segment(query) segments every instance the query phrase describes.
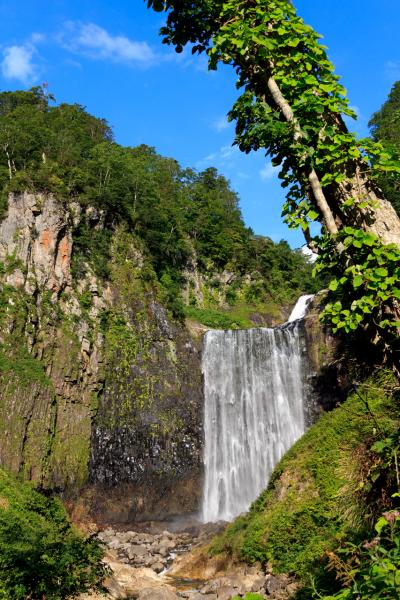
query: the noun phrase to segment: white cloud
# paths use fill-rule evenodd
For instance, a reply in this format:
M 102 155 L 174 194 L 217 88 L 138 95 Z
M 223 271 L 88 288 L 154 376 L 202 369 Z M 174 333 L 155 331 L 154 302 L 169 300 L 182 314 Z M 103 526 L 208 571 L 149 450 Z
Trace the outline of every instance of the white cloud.
M 38 44 L 43 42 L 46 40 L 46 36 L 44 34 L 36 32 L 35 32 L 33 33 L 32 33 L 29 39 L 29 43 L 32 44 Z
M 229 128 L 230 124 L 225 116 L 219 118 L 212 122 L 211 126 L 215 131 L 220 132 L 225 130 Z
M 361 116 L 361 112 L 360 108 L 356 105 L 350 105 L 350 109 L 355 113 L 357 118 L 359 119 Z
M 236 155 L 240 153 L 238 146 L 228 145 L 226 145 L 220 148 L 220 155 L 222 160 L 229 160 Z
M 278 171 L 278 167 L 274 167 L 271 162 L 268 162 L 259 172 L 259 174 L 262 180 L 265 181 L 269 180 L 273 178 L 277 175 Z
M 94 59 L 102 59 L 120 63 L 142 65 L 144 66 L 153 63 L 156 59 L 156 55 L 149 45 L 145 42 L 137 41 L 130 39 L 123 35 L 112 35 L 105 29 L 93 23 L 85 23 L 67 22 L 64 30 L 58 39 L 66 49 L 79 54 L 83 54 Z
M 388 76 L 392 78 L 396 78 L 400 77 L 400 62 L 396 61 L 387 61 L 385 65 L 385 71 Z
M 196 168 L 201 170 L 207 167 L 212 166 L 224 170 L 236 168 L 236 161 L 240 151 L 238 147 L 230 145 L 226 145 L 221 147 L 218 151 L 211 153 L 196 163 Z
M 38 68 L 33 59 L 36 49 L 31 43 L 28 43 L 23 45 L 15 45 L 6 47 L 3 52 L 3 59 L 1 63 L 1 69 L 3 76 L 7 79 L 15 79 L 27 85 L 37 79 L 38 75 Z

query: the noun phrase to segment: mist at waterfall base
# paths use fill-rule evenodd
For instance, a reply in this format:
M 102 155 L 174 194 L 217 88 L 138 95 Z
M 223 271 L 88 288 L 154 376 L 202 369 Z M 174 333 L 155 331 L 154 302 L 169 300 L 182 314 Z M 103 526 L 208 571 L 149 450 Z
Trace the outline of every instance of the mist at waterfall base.
M 248 509 L 266 486 L 274 468 L 282 456 L 305 432 L 304 406 L 303 357 L 299 332 L 300 320 L 304 315 L 312 296 L 302 296 L 298 301 L 287 324 L 273 329 L 261 328 L 244 330 L 208 331 L 204 339 L 203 362 L 205 405 L 204 425 L 205 443 L 204 457 L 205 477 L 203 495 L 202 522 L 229 521 Z

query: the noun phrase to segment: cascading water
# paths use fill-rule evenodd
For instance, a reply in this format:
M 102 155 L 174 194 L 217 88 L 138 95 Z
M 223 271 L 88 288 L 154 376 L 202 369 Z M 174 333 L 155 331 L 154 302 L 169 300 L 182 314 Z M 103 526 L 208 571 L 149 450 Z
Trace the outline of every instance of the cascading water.
M 302 319 L 305 315 L 309 304 L 314 297 L 313 293 L 312 295 L 304 295 L 299 298 L 292 311 L 289 317 L 288 322 L 289 323 L 299 319 Z
M 202 521 L 207 522 L 230 520 L 248 508 L 266 486 L 273 469 L 282 456 L 305 431 L 303 391 L 303 356 L 299 331 L 299 320 L 278 328 L 272 329 L 264 328 L 230 331 L 208 331 L 205 336 L 203 358 L 205 405 L 204 427 L 205 433 L 205 449 L 204 453 L 205 477 L 203 496 Z M 307 304 L 303 296 L 299 301 L 301 309 L 295 313 L 300 319 L 304 314 Z

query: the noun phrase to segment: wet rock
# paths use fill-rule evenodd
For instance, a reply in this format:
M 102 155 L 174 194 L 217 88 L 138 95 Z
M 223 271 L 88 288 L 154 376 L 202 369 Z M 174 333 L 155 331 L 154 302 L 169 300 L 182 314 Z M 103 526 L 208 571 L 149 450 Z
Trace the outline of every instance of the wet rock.
M 161 573 L 164 569 L 165 568 L 163 563 L 159 562 L 157 562 L 153 564 L 152 563 L 151 568 L 157 573 Z

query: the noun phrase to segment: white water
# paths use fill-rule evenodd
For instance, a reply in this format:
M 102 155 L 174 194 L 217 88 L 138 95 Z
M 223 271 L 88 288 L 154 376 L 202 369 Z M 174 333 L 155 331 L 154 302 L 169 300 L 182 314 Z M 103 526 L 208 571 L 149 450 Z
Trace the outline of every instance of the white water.
M 230 520 L 247 509 L 266 486 L 274 467 L 282 456 L 305 431 L 303 400 L 303 370 L 298 321 L 282 328 L 269 329 L 265 328 L 233 331 L 208 331 L 205 336 L 203 356 L 205 403 L 204 427 L 205 431 L 205 449 L 204 453 L 205 477 L 203 496 L 202 521 L 207 522 Z
M 314 297 L 313 293 L 312 295 L 304 295 L 299 298 L 290 315 L 288 321 L 289 323 L 299 319 L 301 319 L 305 316 L 309 304 Z

